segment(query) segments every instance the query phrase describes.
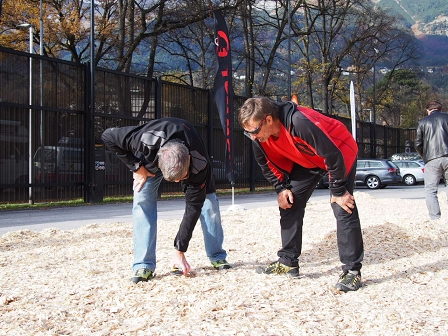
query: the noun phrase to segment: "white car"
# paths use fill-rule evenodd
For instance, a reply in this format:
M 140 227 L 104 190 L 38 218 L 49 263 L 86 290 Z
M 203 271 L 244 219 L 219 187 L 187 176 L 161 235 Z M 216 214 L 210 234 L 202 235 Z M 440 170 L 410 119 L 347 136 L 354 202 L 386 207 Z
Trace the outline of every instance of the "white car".
M 419 183 L 424 182 L 424 170 L 425 166 L 423 162 L 418 160 L 401 160 L 392 162 L 400 168 L 400 173 L 402 177 L 402 182 L 407 185 L 414 185 Z

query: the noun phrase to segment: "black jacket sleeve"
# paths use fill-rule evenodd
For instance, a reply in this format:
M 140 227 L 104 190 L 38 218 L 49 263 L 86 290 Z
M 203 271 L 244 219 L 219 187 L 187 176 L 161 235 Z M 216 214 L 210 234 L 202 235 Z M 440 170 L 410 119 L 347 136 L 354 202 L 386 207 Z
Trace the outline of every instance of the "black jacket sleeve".
M 139 169 L 142 160 L 134 154 L 137 152 L 132 148 L 131 143 L 127 139 L 129 138 L 124 135 L 129 131 L 126 126 L 122 128 L 110 128 L 105 130 L 102 135 L 102 140 L 107 148 L 119 158 L 131 171 L 135 171 Z
M 178 251 L 185 252 L 187 251 L 192 235 L 193 231 L 200 216 L 204 202 L 206 198 L 207 191 L 214 192 L 214 184 L 213 177 L 211 173 L 211 167 L 208 159 L 196 151 L 191 151 L 190 176 L 188 179 L 181 182 L 182 189 L 185 193 L 185 198 L 186 202 L 184 215 L 181 222 L 179 229 L 174 241 L 174 246 Z

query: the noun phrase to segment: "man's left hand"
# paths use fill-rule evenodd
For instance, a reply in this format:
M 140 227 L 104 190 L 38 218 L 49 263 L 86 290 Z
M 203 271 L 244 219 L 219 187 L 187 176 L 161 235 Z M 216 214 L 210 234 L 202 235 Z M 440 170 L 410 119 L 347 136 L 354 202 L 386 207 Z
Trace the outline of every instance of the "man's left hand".
M 336 203 L 340 206 L 347 212 L 350 214 L 352 213 L 352 209 L 354 209 L 355 205 L 355 200 L 353 195 L 351 195 L 347 190 L 346 193 L 342 196 L 331 196 L 331 203 Z

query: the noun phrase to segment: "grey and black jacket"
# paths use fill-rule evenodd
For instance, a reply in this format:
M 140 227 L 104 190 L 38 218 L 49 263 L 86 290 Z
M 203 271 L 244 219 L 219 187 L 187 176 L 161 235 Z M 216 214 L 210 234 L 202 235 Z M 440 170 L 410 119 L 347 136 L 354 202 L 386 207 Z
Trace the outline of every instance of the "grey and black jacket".
M 195 226 L 199 218 L 207 194 L 214 193 L 216 189 L 209 157 L 202 140 L 194 127 L 186 120 L 175 118 L 164 118 L 150 121 L 143 125 L 106 129 L 102 135 L 102 139 L 106 147 L 120 159 L 132 171 L 137 171 L 142 164 L 151 174 L 158 172 L 157 151 L 169 141 L 179 141 L 185 144 L 190 152 L 191 158 L 188 179 L 180 181 L 182 189 L 185 193 L 186 207 L 174 244 L 175 248 L 180 251 L 186 252 Z

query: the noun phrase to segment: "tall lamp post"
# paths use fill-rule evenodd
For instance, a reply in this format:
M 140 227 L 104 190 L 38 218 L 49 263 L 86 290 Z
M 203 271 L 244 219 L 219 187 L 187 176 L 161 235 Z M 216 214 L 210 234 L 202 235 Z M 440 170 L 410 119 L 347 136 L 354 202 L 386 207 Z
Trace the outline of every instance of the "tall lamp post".
M 33 133 L 32 129 L 33 125 L 32 120 L 32 108 L 31 108 L 33 101 L 33 74 L 32 70 L 33 60 L 30 54 L 29 65 L 29 106 L 30 104 L 29 111 L 29 126 L 28 124 L 29 132 L 29 144 L 28 148 L 29 152 L 28 154 L 29 158 L 29 170 L 28 174 L 29 178 L 29 204 L 34 204 L 33 189 L 32 185 L 33 181 L 33 163 L 32 159 L 33 155 L 32 151 L 33 147 L 33 143 L 32 139 Z M 16 28 L 29 28 L 29 53 L 33 55 L 33 34 L 34 30 L 32 25 L 28 23 L 24 23 L 16 26 Z
M 291 1 L 288 1 L 287 16 L 288 14 L 288 73 L 287 77 L 288 81 L 288 93 L 287 91 L 288 96 L 287 99 L 288 101 L 292 99 L 292 95 L 291 74 L 291 8 L 290 10 L 291 5 Z
M 376 146 L 376 56 L 379 52 L 377 48 L 374 48 L 375 54 L 375 59 L 373 65 L 373 152 L 372 157 L 376 159 L 376 151 L 377 153 Z
M 95 0 L 90 0 L 90 112 L 86 118 L 87 125 L 86 130 L 87 133 L 86 140 L 87 145 L 86 150 L 87 155 L 86 160 L 86 170 L 87 174 L 85 178 L 87 179 L 85 194 L 85 200 L 91 203 L 94 199 L 94 190 L 93 186 L 94 182 L 94 170 L 93 166 L 94 158 L 95 135 L 94 128 L 94 123 L 95 119 L 94 115 L 95 111 L 95 47 L 94 42 L 95 22 L 94 18 L 95 8 Z

